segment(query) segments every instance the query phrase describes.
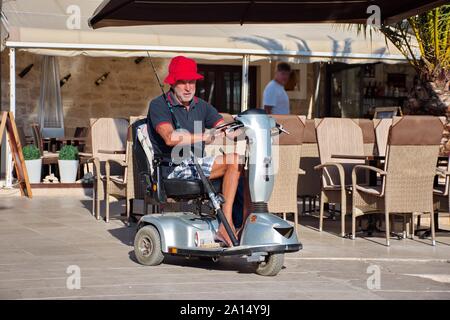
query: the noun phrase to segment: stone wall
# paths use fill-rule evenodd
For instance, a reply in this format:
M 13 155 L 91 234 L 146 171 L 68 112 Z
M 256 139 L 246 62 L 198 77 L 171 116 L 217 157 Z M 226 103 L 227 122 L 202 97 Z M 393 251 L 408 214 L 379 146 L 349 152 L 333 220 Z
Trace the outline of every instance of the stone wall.
M 160 94 L 160 90 L 147 59 L 138 64 L 134 62 L 135 58 L 98 58 L 82 56 L 74 57 L 58 57 L 60 76 L 62 78 L 70 73 L 72 78 L 61 88 L 62 101 L 64 110 L 64 123 L 66 128 L 74 128 L 80 126 L 89 126 L 89 118 L 106 117 L 126 117 L 146 114 L 149 100 Z M 17 75 L 30 64 L 35 65 L 24 78 L 16 77 L 16 122 L 24 128 L 25 134 L 31 135 L 30 124 L 38 121 L 40 89 L 41 66 L 42 56 L 16 50 L 16 71 Z M 313 65 L 307 65 L 307 73 L 302 80 L 307 80 L 307 90 L 306 99 L 297 99 L 291 100 L 291 111 L 295 114 L 307 114 L 314 85 L 314 72 Z M 9 62 L 8 49 L 1 53 L 2 73 L 2 110 L 7 110 L 9 106 Z M 256 64 L 260 70 L 258 74 L 262 75 L 262 69 L 269 68 L 269 75 L 258 79 L 258 93 L 261 97 L 266 83 L 262 80 L 270 81 L 276 63 L 258 62 Z M 154 59 L 159 74 L 162 78 L 166 74 L 167 66 L 169 59 Z M 99 86 L 95 85 L 95 81 L 106 72 L 110 72 L 108 78 Z M 216 61 L 213 63 L 222 64 L 227 61 Z
M 89 126 L 89 118 L 106 117 L 125 117 L 146 114 L 149 100 L 161 93 L 147 59 L 138 64 L 134 63 L 134 58 L 97 58 L 81 56 L 76 57 L 59 57 L 60 79 L 70 73 L 72 78 L 61 88 L 65 127 Z M 19 126 L 23 126 L 26 134 L 30 134 L 29 125 L 37 120 L 39 104 L 41 67 L 42 56 L 31 54 L 26 52 L 16 51 L 16 74 L 20 73 L 24 68 L 33 62 L 34 66 L 24 78 L 16 77 L 16 120 Z M 6 49 L 2 54 L 1 60 L 2 66 L 2 110 L 7 110 L 9 106 L 9 59 L 8 52 Z M 168 59 L 155 59 L 154 61 L 159 73 L 164 76 L 167 67 Z M 104 72 L 110 72 L 109 77 L 98 87 L 95 82 Z
M 300 81 L 307 81 L 305 99 L 290 99 L 291 107 L 291 113 L 301 115 L 308 115 L 310 110 L 312 118 L 314 118 L 316 105 L 313 98 L 316 79 L 317 76 L 315 75 L 314 64 L 307 64 L 306 69 L 306 76 L 300 79 Z

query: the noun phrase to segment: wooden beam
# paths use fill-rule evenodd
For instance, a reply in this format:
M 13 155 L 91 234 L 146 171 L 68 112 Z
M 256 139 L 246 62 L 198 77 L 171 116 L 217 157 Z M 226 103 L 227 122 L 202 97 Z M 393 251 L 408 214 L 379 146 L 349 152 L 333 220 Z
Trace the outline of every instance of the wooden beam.
M 2 115 L 0 121 L 0 146 L 1 146 L 3 135 L 3 134 L 5 130 L 7 118 L 7 112 L 2 112 Z
M 22 196 L 26 196 L 32 199 L 32 193 L 24 158 L 23 156 L 21 143 L 19 137 L 17 127 L 15 122 L 13 112 L 3 112 L 2 115 L 0 127 L 0 138 L 3 134 L 4 128 L 5 128 L 8 135 L 8 139 L 11 151 L 13 158 L 14 166 L 19 184 L 20 190 Z

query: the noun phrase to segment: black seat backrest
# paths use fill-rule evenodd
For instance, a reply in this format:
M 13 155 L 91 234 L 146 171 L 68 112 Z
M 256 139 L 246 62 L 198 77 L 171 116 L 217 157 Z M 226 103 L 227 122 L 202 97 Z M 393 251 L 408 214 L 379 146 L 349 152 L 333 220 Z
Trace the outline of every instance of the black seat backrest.
M 143 174 L 148 174 L 151 180 L 153 178 L 151 175 L 151 167 L 143 148 L 138 138 L 137 133 L 137 128 L 142 125 L 147 123 L 147 118 L 138 120 L 131 125 L 132 129 L 133 149 L 132 148 L 133 156 L 133 168 L 137 175 L 138 179 L 133 179 L 135 180 L 135 184 L 138 183 L 144 186 L 144 190 L 148 187 L 145 179 L 144 178 Z
M 142 119 L 135 122 L 131 125 L 132 129 L 133 149 L 133 167 L 139 178 L 135 179 L 135 183 L 143 184 L 144 187 L 158 203 L 163 203 L 167 202 L 167 197 L 180 200 L 199 199 L 205 199 L 207 196 L 200 180 L 188 180 L 172 179 L 170 180 L 164 179 L 165 175 L 163 174 L 164 164 L 157 163 L 170 161 L 170 155 L 154 155 L 149 159 L 139 138 L 138 133 L 138 128 L 148 123 L 146 119 Z M 221 178 L 217 181 L 213 181 L 214 186 L 219 192 L 221 185 Z M 150 186 L 146 181 L 144 174 L 150 177 Z M 152 168 L 155 171 L 151 173 Z

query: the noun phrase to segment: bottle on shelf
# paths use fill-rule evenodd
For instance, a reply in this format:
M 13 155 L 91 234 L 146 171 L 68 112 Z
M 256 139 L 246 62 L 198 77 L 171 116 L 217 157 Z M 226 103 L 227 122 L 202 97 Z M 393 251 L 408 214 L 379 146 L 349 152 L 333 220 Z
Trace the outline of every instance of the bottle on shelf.
M 104 80 L 106 80 L 110 73 L 111 72 L 107 72 L 105 73 L 99 78 L 95 81 L 95 83 L 97 86 L 101 84 Z
M 370 80 L 367 90 L 367 98 L 372 98 L 373 94 L 372 82 Z
M 364 67 L 364 76 L 366 77 L 370 77 L 370 72 L 369 67 L 370 66 L 366 65 Z
M 399 96 L 399 88 L 397 87 L 395 87 L 394 92 L 394 97 L 398 98 Z
M 383 88 L 382 82 L 379 82 L 378 88 L 377 91 L 377 96 L 379 97 L 383 97 L 384 95 L 384 86 Z
M 375 82 L 374 85 L 374 97 L 379 97 L 380 95 L 379 89 L 380 91 L 380 86 L 378 82 Z
M 389 88 L 389 95 L 387 96 L 392 97 L 394 94 L 394 86 L 391 84 Z
M 19 77 L 22 78 L 26 77 L 24 76 L 27 75 L 32 68 L 33 68 L 34 64 L 31 64 L 29 65 L 19 73 Z
M 70 72 L 69 74 L 65 76 L 65 77 L 60 80 L 60 87 L 64 86 L 65 83 L 70 79 L 71 75 Z

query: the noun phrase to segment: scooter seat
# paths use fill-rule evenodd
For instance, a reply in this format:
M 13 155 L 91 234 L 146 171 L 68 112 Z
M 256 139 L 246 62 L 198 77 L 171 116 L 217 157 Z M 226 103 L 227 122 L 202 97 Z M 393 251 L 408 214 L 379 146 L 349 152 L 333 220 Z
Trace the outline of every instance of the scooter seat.
M 172 198 L 182 198 L 187 199 L 195 198 L 206 195 L 206 191 L 201 180 L 197 179 L 192 179 L 188 180 L 184 179 L 164 179 L 164 187 L 167 197 Z M 211 181 L 214 188 L 217 192 L 221 192 L 222 179 L 215 179 Z

